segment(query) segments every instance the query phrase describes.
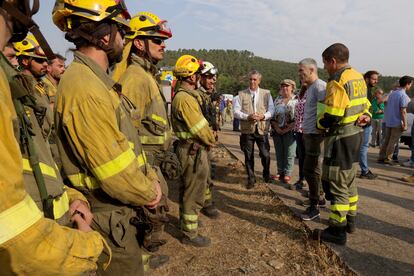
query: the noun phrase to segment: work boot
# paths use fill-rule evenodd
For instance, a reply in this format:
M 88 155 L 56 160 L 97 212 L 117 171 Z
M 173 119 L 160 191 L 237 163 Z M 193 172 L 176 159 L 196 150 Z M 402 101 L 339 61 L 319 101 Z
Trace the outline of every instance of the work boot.
M 155 252 L 159 250 L 159 248 L 167 243 L 167 240 L 163 239 L 159 239 L 161 240 L 152 240 L 150 243 L 146 244 L 145 244 L 144 248 L 150 252 L 154 253 Z
M 315 205 L 310 205 L 305 211 L 302 215 L 301 213 L 301 218 L 306 221 L 310 221 L 320 216 L 320 212 L 318 207 Z
M 313 233 L 313 239 L 321 241 L 329 242 L 334 243 L 340 245 L 345 245 L 347 240 L 346 233 L 346 228 L 345 226 L 337 227 L 333 226 L 329 226 L 329 227 L 323 230 L 319 229 L 315 229 Z
M 211 242 L 210 238 L 199 235 L 191 240 L 188 236 L 184 235 L 181 241 L 184 244 L 191 245 L 197 247 L 206 247 L 210 245 L 211 243 Z
M 347 219 L 346 232 L 351 234 L 355 232 L 356 230 L 356 216 L 351 216 L 347 215 L 346 217 Z
M 255 181 L 249 180 L 246 186 L 246 189 L 250 189 L 254 188 L 255 184 Z
M 206 206 L 201 209 L 201 213 L 208 217 L 212 219 L 214 219 L 218 218 L 219 214 L 219 212 L 217 208 L 216 208 L 214 204 L 213 204 Z
M 155 269 L 160 267 L 165 264 L 169 261 L 169 256 L 165 255 L 151 255 L 148 262 L 149 266 L 151 269 Z

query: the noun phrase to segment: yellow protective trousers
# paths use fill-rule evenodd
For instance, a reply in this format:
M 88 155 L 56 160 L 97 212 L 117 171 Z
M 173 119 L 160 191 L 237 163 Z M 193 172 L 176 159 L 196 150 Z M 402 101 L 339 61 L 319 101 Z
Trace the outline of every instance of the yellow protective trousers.
M 359 157 L 360 147 L 363 133 L 361 128 L 357 127 L 352 124 L 343 127 L 339 129 L 332 135 L 325 137 L 324 146 L 324 159 L 322 169 L 322 183 L 327 199 L 331 201 L 331 210 L 329 218 L 330 225 L 335 226 L 346 226 L 347 222 L 347 216 L 356 216 L 358 196 L 356 183 L 355 181 Z
M 197 237 L 198 233 L 198 216 L 201 209 L 204 205 L 205 199 L 205 195 L 207 184 L 207 179 L 209 175 L 209 170 L 208 153 L 204 146 L 200 146 L 197 150 L 194 146 L 194 143 L 182 141 L 178 144 L 176 150 L 177 156 L 180 161 L 183 171 L 182 179 L 181 179 L 179 191 L 180 217 L 182 232 L 191 239 Z

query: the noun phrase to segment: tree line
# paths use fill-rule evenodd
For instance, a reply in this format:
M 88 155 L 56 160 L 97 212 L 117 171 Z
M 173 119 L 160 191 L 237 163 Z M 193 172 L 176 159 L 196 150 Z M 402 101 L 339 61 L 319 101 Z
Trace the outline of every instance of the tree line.
M 214 49 L 210 50 L 202 49 L 198 50 L 192 49 L 179 49 L 177 50 L 168 50 L 163 61 L 160 64 L 160 66 L 174 66 L 175 62 L 181 55 L 188 54 L 192 55 L 200 59 L 213 63 L 219 70 L 219 76 L 217 84 L 217 89 L 220 93 L 235 94 L 239 91 L 248 87 L 248 73 L 252 70 L 258 70 L 262 75 L 261 87 L 271 90 L 274 97 L 278 94 L 278 89 L 280 81 L 284 79 L 291 79 L 295 81 L 299 87 L 299 82 L 296 63 L 287 62 L 263 58 L 254 55 L 254 53 L 246 50 L 228 50 Z M 386 93 L 392 89 L 394 84 L 398 81 L 399 77 L 389 76 L 381 76 L 378 84 Z M 319 77 L 327 82 L 328 76 L 324 69 L 319 69 Z

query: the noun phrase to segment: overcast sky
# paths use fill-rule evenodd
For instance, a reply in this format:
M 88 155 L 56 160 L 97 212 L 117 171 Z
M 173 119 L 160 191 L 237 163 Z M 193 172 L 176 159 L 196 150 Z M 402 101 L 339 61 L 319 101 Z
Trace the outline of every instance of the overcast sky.
M 414 21 L 414 1 L 408 0 L 262 0 L 125 0 L 131 15 L 141 11 L 150 11 L 169 21 L 169 25 L 173 32 L 173 38 L 166 43 L 169 49 L 189 48 L 200 49 L 234 49 L 251 51 L 257 56 L 296 63 L 306 57 L 312 57 L 321 65 L 321 52 L 332 43 L 341 42 L 348 46 L 351 54 L 350 63 L 361 72 L 374 68 L 384 75 L 414 75 L 414 59 L 413 55 L 414 39 L 413 31 Z M 51 12 L 54 0 L 42 0 L 40 11 L 35 18 L 54 50 L 64 54 L 70 45 L 64 40 L 63 35 L 52 23 Z

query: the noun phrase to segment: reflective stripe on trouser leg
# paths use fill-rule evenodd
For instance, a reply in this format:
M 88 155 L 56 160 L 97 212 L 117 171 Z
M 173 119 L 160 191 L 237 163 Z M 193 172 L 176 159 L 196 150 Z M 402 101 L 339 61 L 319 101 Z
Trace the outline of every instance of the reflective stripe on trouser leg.
M 149 264 L 149 260 L 150 256 L 149 254 L 142 254 L 142 263 L 144 267 L 144 272 L 148 272 L 150 268 Z
M 348 215 L 351 216 L 356 216 L 357 210 L 358 195 L 351 196 L 350 194 L 349 201 L 349 210 Z
M 201 150 L 200 154 L 193 155 L 189 155 L 189 147 L 180 145 L 177 148 L 177 155 L 183 169 L 183 174 L 180 183 L 179 192 L 180 214 L 181 223 L 183 234 L 191 238 L 195 238 L 198 234 L 198 215 L 200 210 L 203 206 L 205 201 L 205 193 L 207 185 L 207 180 L 209 169 L 209 164 L 207 158 L 207 152 L 203 149 L 199 149 Z M 196 162 L 197 166 L 194 171 L 194 165 Z

